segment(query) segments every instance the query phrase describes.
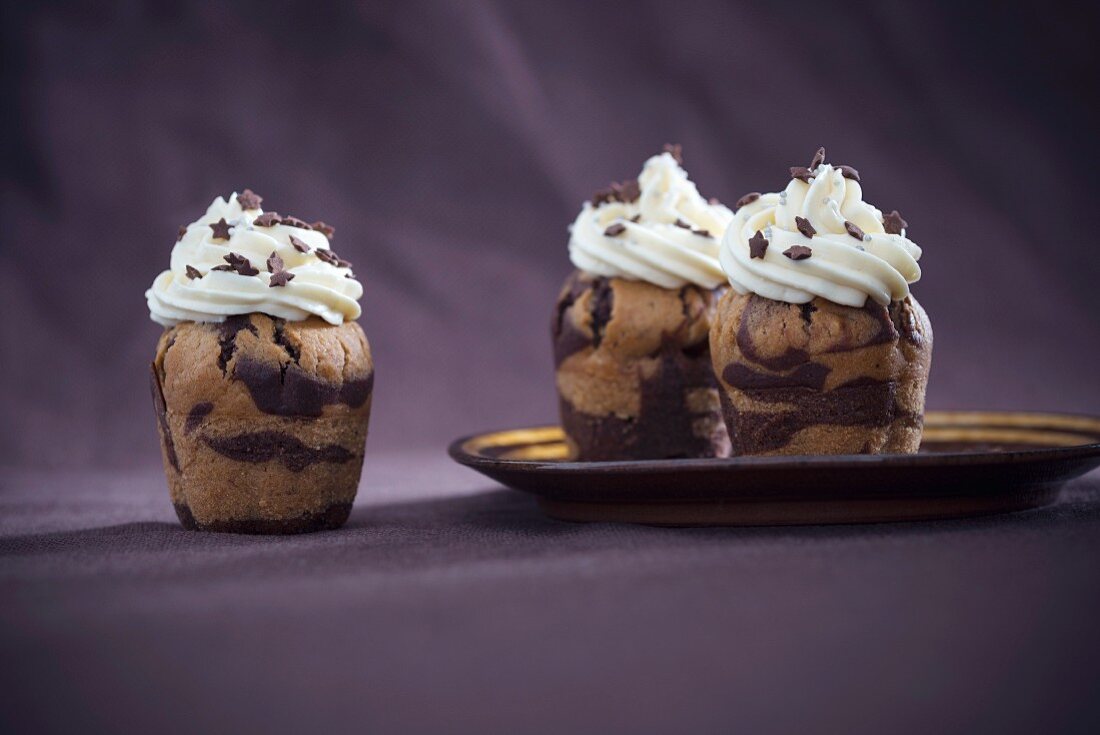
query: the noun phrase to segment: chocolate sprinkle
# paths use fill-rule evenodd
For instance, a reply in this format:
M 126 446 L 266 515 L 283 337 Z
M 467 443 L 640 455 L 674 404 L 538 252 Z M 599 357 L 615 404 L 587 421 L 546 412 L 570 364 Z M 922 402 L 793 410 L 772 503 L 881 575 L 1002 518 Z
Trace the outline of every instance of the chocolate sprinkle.
M 735 209 L 739 209 L 760 199 L 761 194 L 758 192 L 751 192 L 741 197 L 735 204 Z
M 682 156 L 682 146 L 679 144 L 665 144 L 663 147 L 663 152 L 670 154 L 677 163 L 682 165 L 683 161 Z
M 837 167 L 841 172 L 843 177 L 859 182 L 860 180 L 859 172 L 851 166 L 845 165 L 841 165 Z
M 816 169 L 820 165 L 824 163 L 825 159 L 825 147 L 819 147 L 811 161 L 809 168 L 811 171 Z
M 812 253 L 811 248 L 800 245 L 794 245 L 782 253 L 791 260 L 803 260 L 811 257 Z
M 269 280 L 269 287 L 285 287 L 289 281 L 294 279 L 295 274 L 285 270 L 279 270 L 273 272 Z
M 612 184 L 612 190 L 616 192 L 620 200 L 625 203 L 629 203 L 637 200 L 640 196 L 640 188 L 637 179 L 630 179 L 617 185 Z
M 619 235 L 626 231 L 625 225 L 620 222 L 618 222 L 605 229 L 604 235 L 610 237 L 614 237 Z
M 233 271 L 235 270 L 233 266 L 223 264 L 223 265 L 214 266 L 209 270 L 214 271 Z
M 209 224 L 213 232 L 214 239 L 228 240 L 230 237 L 230 226 L 223 217 L 216 223 Z
M 297 252 L 305 254 L 310 252 L 310 247 L 300 239 L 290 234 L 289 239 L 290 243 Z
M 281 257 L 274 250 L 267 260 L 266 263 L 269 272 L 274 273 L 285 270 L 285 264 Z
M 187 232 L 187 226 L 179 226 L 177 234 L 176 242 L 180 242 Z
M 712 236 L 709 231 L 705 229 L 692 229 L 692 234 L 702 237 L 706 237 L 708 238 Z
M 603 189 L 605 190 L 600 190 L 594 193 L 590 201 L 593 206 L 597 207 L 605 203 L 612 202 L 615 198 L 615 193 L 610 189 Z
M 883 216 L 883 224 L 884 228 L 887 233 L 900 235 L 908 225 L 896 209 Z
M 276 212 L 266 212 L 253 219 L 253 225 L 265 227 L 270 227 L 275 225 L 281 223 L 281 216 Z
M 849 235 L 861 241 L 865 238 L 865 233 L 854 223 L 850 221 L 845 221 L 844 225 L 846 230 Z
M 318 258 L 325 262 L 337 267 L 351 268 L 351 263 L 341 258 L 330 249 L 319 248 L 314 251 Z
M 259 209 L 263 198 L 254 193 L 252 190 L 246 188 L 241 193 L 237 195 L 237 200 L 243 210 L 252 210 Z
M 799 179 L 807 183 L 809 183 L 813 176 L 812 172 L 807 168 L 799 166 L 789 168 L 791 178 L 795 179 Z
M 806 218 L 796 216 L 795 220 L 798 231 L 806 237 L 811 238 L 818 232 Z
M 232 270 L 243 276 L 255 276 L 259 274 L 259 270 L 255 268 L 247 258 L 236 253 L 231 252 L 223 257 L 229 265 L 228 269 L 220 266 L 216 269 Z
M 767 250 L 770 242 L 763 236 L 762 232 L 758 230 L 753 237 L 749 239 L 750 257 L 755 258 L 763 259 Z
M 327 239 L 332 240 L 335 232 L 335 228 L 322 221 L 315 221 L 310 225 L 313 230 L 321 232 Z
M 310 224 L 302 220 L 292 216 L 287 215 L 282 217 L 281 224 L 302 229 L 311 230 L 312 228 Z
M 188 278 L 194 280 L 202 278 L 202 273 L 192 266 L 187 264 L 185 267 L 185 271 Z
M 678 227 L 686 229 L 691 229 L 691 225 L 678 218 L 677 218 L 673 224 Z
M 641 218 L 641 214 L 637 214 L 630 218 L 630 221 L 634 223 L 638 223 Z

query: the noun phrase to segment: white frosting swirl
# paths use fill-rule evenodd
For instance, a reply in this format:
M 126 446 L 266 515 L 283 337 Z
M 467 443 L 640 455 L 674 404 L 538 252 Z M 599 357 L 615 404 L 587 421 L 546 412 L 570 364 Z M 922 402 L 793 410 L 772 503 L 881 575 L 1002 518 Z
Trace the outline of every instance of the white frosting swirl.
M 886 234 L 881 211 L 863 200 L 860 182 L 845 176 L 841 169 L 823 163 L 813 171 L 810 183 L 793 178 L 783 192 L 766 194 L 739 209 L 722 242 L 720 259 L 732 287 L 740 293 L 754 293 L 770 299 L 792 303 L 807 303 L 817 296 L 847 306 L 862 307 L 868 297 L 883 305 L 908 297 L 910 284 L 920 279 L 920 248 L 906 237 L 904 229 L 898 234 Z M 749 241 L 759 230 L 769 242 L 764 258 L 751 258 Z M 795 245 L 810 247 L 813 255 L 803 260 L 792 260 L 782 253 Z M 795 216 L 806 218 L 817 232 L 810 238 L 799 232 Z M 859 240 L 846 230 L 845 222 L 853 223 L 866 234 Z
M 331 249 L 328 240 L 322 232 L 278 223 L 266 228 L 254 222 L 262 213 L 260 208 L 243 210 L 235 192 L 227 201 L 220 196 L 214 200 L 203 217 L 189 225 L 173 249 L 169 269 L 161 273 L 145 293 L 151 319 L 167 327 L 183 321 L 222 322 L 227 316 L 259 312 L 291 321 L 302 321 L 315 314 L 333 325 L 357 318 L 361 312 L 358 300 L 363 294 L 362 284 L 350 276 L 350 269 L 325 262 L 314 251 Z M 267 260 L 274 251 L 283 261 L 285 269 L 294 276 L 285 286 L 270 287 Z M 252 276 L 212 269 L 226 264 L 225 258 L 231 252 L 247 258 L 260 274 Z M 224 218 L 230 227 L 228 240 L 215 239 L 211 226 Z M 309 247 L 309 253 L 301 253 L 289 242 L 292 235 Z M 189 265 L 202 275 L 191 279 L 187 271 Z
M 587 201 L 570 229 L 569 258 L 578 269 L 595 275 L 645 281 L 671 290 L 691 283 L 711 290 L 724 282 L 725 277 L 718 259 L 719 243 L 734 215 L 726 206 L 704 200 L 672 154 L 666 152 L 648 159 L 638 179 L 640 195 L 634 202 L 608 201 L 595 206 Z M 625 229 L 620 235 L 606 235 L 607 228 L 621 224 Z

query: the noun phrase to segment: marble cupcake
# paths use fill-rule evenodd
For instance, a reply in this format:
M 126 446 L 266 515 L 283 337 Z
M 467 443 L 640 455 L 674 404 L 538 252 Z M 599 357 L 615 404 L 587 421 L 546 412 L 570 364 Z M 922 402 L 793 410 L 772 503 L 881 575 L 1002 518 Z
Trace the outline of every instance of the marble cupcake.
M 924 400 L 931 360 L 932 330 L 927 315 L 910 292 L 909 284 L 919 280 L 921 249 L 906 236 L 907 224 L 896 210 L 886 215 L 863 200 L 860 175 L 853 167 L 829 165 L 821 148 L 807 167 L 791 167 L 791 180 L 783 192 L 745 195 L 722 242 L 720 259 L 732 289 L 719 302 L 710 333 L 711 353 L 734 455 L 799 454 L 914 453 L 919 448 L 923 423 Z
M 261 210 L 261 198 L 248 191 L 215 200 L 202 218 L 180 230 L 168 270 L 160 274 L 145 294 L 152 319 L 165 327 L 152 365 L 151 382 L 170 496 L 183 526 L 193 529 L 251 533 L 292 533 L 337 528 L 347 519 L 359 482 L 370 412 L 374 373 L 369 343 L 356 322 L 362 289 L 350 266 L 330 248 L 331 227 Z
M 711 318 L 726 279 L 718 260 L 719 239 L 732 219 L 732 212 L 720 203 L 703 199 L 681 165 L 679 146 L 666 146 L 666 151 L 647 160 L 639 177 L 598 193 L 584 206 L 570 229 L 569 253 L 575 268 L 559 295 L 552 325 L 552 333 L 561 421 L 573 458 L 583 460 L 619 460 L 726 456 L 730 450 L 707 342 Z

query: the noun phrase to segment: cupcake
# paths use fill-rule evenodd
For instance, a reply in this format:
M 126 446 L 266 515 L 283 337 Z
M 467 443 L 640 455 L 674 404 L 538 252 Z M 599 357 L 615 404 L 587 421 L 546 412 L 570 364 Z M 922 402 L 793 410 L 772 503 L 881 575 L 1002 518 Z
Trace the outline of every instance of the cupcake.
M 725 456 L 730 451 L 707 341 L 711 320 L 726 279 L 718 259 L 718 244 L 733 214 L 721 204 L 703 199 L 681 165 L 679 146 L 667 146 L 664 152 L 647 160 L 638 179 L 615 184 L 586 202 L 570 229 L 569 253 L 576 270 L 569 276 L 559 296 L 551 329 L 562 425 L 573 458 L 580 460 L 623 460 Z
M 347 518 L 358 487 L 369 417 L 374 373 L 369 344 L 357 323 L 362 288 L 350 266 L 331 250 L 332 227 L 260 210 L 261 198 L 247 189 L 226 199 L 216 198 L 202 218 L 179 230 L 169 269 L 158 276 L 146 294 L 151 319 L 165 327 L 152 364 L 151 384 L 170 495 L 181 523 L 189 529 L 250 533 L 293 533 L 339 528 Z
M 791 167 L 791 180 L 783 192 L 745 195 L 722 242 L 720 258 L 731 288 L 719 302 L 710 333 L 711 356 L 721 388 L 722 408 L 734 455 L 914 453 L 920 448 L 925 392 L 931 360 L 932 332 L 927 315 L 910 292 L 909 284 L 919 280 L 921 249 L 907 237 L 907 223 L 896 210 L 886 214 L 863 200 L 860 175 L 853 167 L 825 164 L 825 149 L 819 149 L 808 167 Z

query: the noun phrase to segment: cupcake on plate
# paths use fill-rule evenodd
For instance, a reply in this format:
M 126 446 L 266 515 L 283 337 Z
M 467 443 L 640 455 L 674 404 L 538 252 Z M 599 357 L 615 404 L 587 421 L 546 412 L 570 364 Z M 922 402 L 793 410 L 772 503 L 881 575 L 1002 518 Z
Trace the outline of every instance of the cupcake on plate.
M 791 180 L 782 192 L 745 195 L 723 240 L 720 258 L 732 288 L 718 304 L 710 334 L 711 351 L 734 455 L 797 454 L 915 453 L 920 445 L 926 387 L 931 360 L 932 330 L 927 316 L 908 288 L 920 278 L 920 248 L 907 237 L 907 223 L 896 210 L 886 214 L 863 200 L 860 175 L 853 167 L 826 164 L 824 148 L 818 150 L 808 167 L 791 167 Z
M 213 201 L 205 215 L 179 231 L 169 269 L 160 274 L 145 294 L 152 319 L 165 327 L 152 364 L 151 383 L 170 495 L 182 525 L 191 529 L 251 533 L 293 533 L 336 528 L 345 522 L 357 491 L 370 412 L 374 373 L 369 345 L 356 320 L 362 289 L 347 262 L 332 252 L 330 226 L 261 210 L 261 197 L 248 190 Z
M 569 276 L 558 299 L 552 329 L 561 421 L 573 458 L 581 460 L 624 460 L 726 456 L 730 442 L 722 419 L 717 386 L 710 359 L 708 337 L 713 312 L 726 280 L 718 259 L 719 241 L 733 217 L 729 208 L 701 196 L 682 167 L 679 146 L 666 146 L 665 151 L 647 160 L 638 178 L 613 185 L 587 201 L 570 229 L 569 253 L 576 270 Z

